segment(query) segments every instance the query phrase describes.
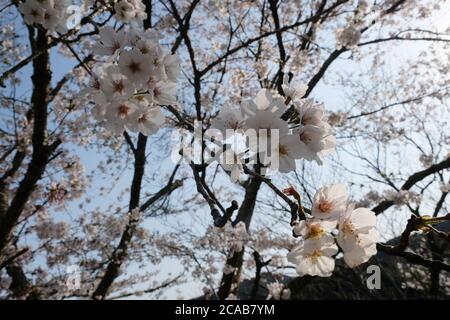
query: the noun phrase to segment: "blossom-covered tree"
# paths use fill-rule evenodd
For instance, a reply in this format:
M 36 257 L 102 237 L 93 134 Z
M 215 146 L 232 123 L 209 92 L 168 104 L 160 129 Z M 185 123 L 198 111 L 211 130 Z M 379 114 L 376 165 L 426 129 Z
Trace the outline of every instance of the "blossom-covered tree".
M 395 287 L 413 288 L 426 297 L 449 296 L 449 219 L 447 195 L 450 191 L 449 111 L 450 1 L 430 0 L 250 0 L 246 1 L 190 0 L 0 0 L 0 87 L 1 111 L 0 134 L 0 297 L 10 299 L 118 299 L 128 297 L 169 297 L 221 299 L 250 298 L 287 299 L 300 297 L 305 284 L 331 280 L 334 274 L 352 274 L 371 264 L 383 265 L 386 273 L 399 271 L 402 276 L 390 280 Z M 246 280 L 253 284 L 247 296 L 240 288 Z M 386 266 L 385 258 L 398 259 Z

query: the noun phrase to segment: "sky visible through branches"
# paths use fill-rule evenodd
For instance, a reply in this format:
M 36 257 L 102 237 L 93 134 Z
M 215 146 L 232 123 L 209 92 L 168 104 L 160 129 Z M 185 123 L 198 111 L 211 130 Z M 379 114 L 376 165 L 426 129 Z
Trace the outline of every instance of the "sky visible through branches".
M 324 104 L 328 116 L 339 115 L 349 119 L 362 117 L 358 125 L 377 126 L 386 121 L 395 126 L 394 118 L 386 116 L 386 120 L 371 123 L 364 118 L 367 111 L 381 109 L 402 100 L 404 95 L 395 96 L 395 85 L 404 71 L 403 67 L 421 59 L 422 55 L 432 44 L 426 41 L 400 41 L 394 46 L 375 45 L 379 51 L 386 50 L 381 63 L 378 67 L 379 74 L 372 75 L 374 63 L 373 56 L 364 57 L 366 47 L 344 53 L 332 63 L 326 74 L 312 91 L 310 97 Z M 324 166 L 303 162 L 301 166 L 297 165 L 297 173 L 286 175 L 278 173 L 273 177 L 273 182 L 282 189 L 295 184 L 300 191 L 299 181 L 304 181 L 306 171 L 309 192 L 336 183 L 345 183 L 352 200 L 362 204 L 370 190 L 382 194 L 390 186 L 384 181 L 378 184 L 371 180 L 372 174 L 370 170 L 377 171 L 370 161 L 381 154 L 382 167 L 387 171 L 413 173 L 427 166 L 418 165 L 421 154 L 415 146 L 428 144 L 427 137 L 419 135 L 414 137 L 404 134 L 415 142 L 410 144 L 384 145 L 378 136 L 367 137 L 366 133 L 353 132 L 343 125 L 344 129 L 332 130 L 336 138 L 336 153 L 326 158 Z M 81 198 L 65 202 L 60 206 L 49 208 L 50 214 L 57 216 L 54 221 L 66 221 L 69 225 L 81 212 L 100 211 L 127 211 L 131 179 L 135 170 L 133 154 L 122 141 L 117 142 L 117 153 L 120 158 L 115 163 L 108 152 L 89 144 L 79 146 L 68 139 L 64 146 L 68 153 L 79 156 L 87 174 L 93 172 L 91 183 Z M 183 180 L 183 187 L 173 192 L 170 197 L 159 202 L 140 225 L 154 235 L 178 234 L 180 238 L 170 239 L 179 244 L 189 240 L 196 245 L 212 225 L 209 209 L 197 192 L 198 187 L 189 168 L 181 168 L 179 176 Z M 196 297 L 202 295 L 205 287 L 217 285 L 222 275 L 222 269 L 212 273 L 212 278 L 200 281 L 186 270 L 183 259 L 173 256 L 157 257 L 158 263 L 150 263 L 142 270 L 142 258 L 130 261 L 116 281 L 120 283 L 129 276 L 147 272 L 155 274 L 125 291 L 142 291 L 179 276 L 184 278 L 180 284 L 166 288 L 160 297 L 171 299 Z M 166 126 L 148 138 L 146 153 L 148 170 L 144 178 L 141 199 L 147 199 L 164 187 L 176 164 L 169 160 L 174 148 L 173 128 Z M 267 185 L 263 185 L 259 194 L 251 229 L 270 230 L 280 234 L 290 235 L 292 231 L 289 225 L 290 214 L 282 211 L 285 203 L 277 197 Z M 376 229 L 384 231 L 380 235 L 380 242 L 387 241 L 401 234 L 412 212 L 404 206 L 393 209 L 388 214 L 378 216 Z M 216 172 L 207 177 L 213 190 L 224 200 L 224 206 L 228 207 L 230 199 L 243 199 L 242 187 L 230 183 L 230 178 L 225 172 L 215 168 Z M 190 69 L 185 68 L 189 63 L 189 52 L 182 43 L 179 55 L 182 61 L 177 90 L 178 104 L 194 105 L 194 97 L 192 88 L 187 91 L 193 78 Z M 50 50 L 52 88 L 67 74 L 71 74 L 79 62 L 63 54 L 59 46 Z M 429 18 L 413 23 L 416 29 L 435 30 L 444 30 L 450 27 L 450 2 L 444 0 L 443 6 Z M 30 100 L 33 90 L 32 76 L 34 67 L 29 63 L 14 75 L 22 81 L 16 86 L 7 87 L 4 92 L 14 90 L 15 97 L 24 100 Z M 255 92 L 251 95 L 245 94 L 244 99 L 253 99 L 257 91 L 243 84 L 236 86 L 236 80 L 230 75 L 224 75 L 224 82 L 229 91 Z M 21 42 L 27 42 L 27 28 L 19 16 L 14 23 Z M 420 214 L 431 215 L 436 201 L 423 200 Z M 380 101 L 375 98 L 377 91 L 394 91 L 387 101 Z M 210 46 L 210 41 L 194 39 L 199 52 Z M 161 40 L 162 46 L 169 50 L 174 42 L 173 37 Z M 38 256 L 30 265 L 37 266 L 46 264 L 45 256 Z M 335 35 L 330 32 L 321 40 L 327 44 L 334 43 Z M 436 49 L 435 59 L 448 59 L 445 50 Z M 25 241 L 32 247 L 41 243 L 34 235 Z M 152 14 L 156 17 L 165 15 L 162 4 Z M 88 140 L 101 139 L 102 134 L 98 128 Z M 253 278 L 254 269 L 243 270 L 244 278 Z M 429 193 L 438 194 L 440 188 L 438 184 L 431 186 Z M 267 63 L 268 69 L 277 70 L 277 60 Z M 295 268 L 287 269 L 285 275 L 296 276 Z M 194 270 L 198 258 L 190 252 Z M 206 278 L 200 265 L 197 277 Z M 367 100 L 366 108 L 361 108 L 361 98 Z M 72 83 L 67 86 L 77 92 L 77 85 Z M 56 128 L 55 123 L 49 123 L 49 132 Z M 97 170 L 101 163 L 106 164 L 106 170 Z M 143 296 L 151 298 L 158 296 L 152 292 Z M 435 152 L 436 157 L 445 153 L 445 149 Z M 138 252 L 143 249 L 138 247 L 132 257 L 138 257 Z M 196 28 L 189 31 L 193 38 L 196 34 Z M 433 124 L 426 123 L 430 130 L 434 132 Z M 398 179 L 394 182 L 398 187 L 403 182 Z M 209 77 L 205 82 L 216 81 Z M 384 172 L 376 172 L 383 178 Z M 58 172 L 52 177 L 57 180 Z M 402 30 L 403 26 L 399 25 L 397 30 Z M 405 28 L 410 25 L 405 20 Z M 137 134 L 131 134 L 133 140 Z

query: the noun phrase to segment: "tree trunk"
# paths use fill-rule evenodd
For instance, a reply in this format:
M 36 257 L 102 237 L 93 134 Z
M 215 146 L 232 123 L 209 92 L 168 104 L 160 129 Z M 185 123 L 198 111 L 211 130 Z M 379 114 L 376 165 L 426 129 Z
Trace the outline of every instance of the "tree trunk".
M 229 274 L 223 274 L 221 284 L 218 293 L 219 299 L 226 299 L 231 293 L 235 294 L 238 288 L 239 280 L 245 248 L 241 252 L 231 252 L 226 264 L 232 266 L 235 271 Z M 244 222 L 248 231 L 253 214 L 258 192 L 261 185 L 261 179 L 253 178 L 247 188 L 245 194 L 244 200 L 239 210 L 235 223 Z
M 32 157 L 25 174 L 13 198 L 6 211 L 0 218 L 0 258 L 2 251 L 8 243 L 10 235 L 23 211 L 28 200 L 34 190 L 44 171 L 51 155 L 59 145 L 62 142 L 58 140 L 49 145 L 47 139 L 47 122 L 48 112 L 47 108 L 49 87 L 51 82 L 50 57 L 48 50 L 36 58 L 33 62 L 33 73 L 32 77 L 33 87 L 33 91 L 31 100 L 32 104 L 33 124 L 32 144 L 33 148 Z M 49 39 L 46 34 L 46 30 L 38 29 L 37 39 L 34 39 L 34 28 L 29 28 L 32 52 L 38 52 L 47 47 Z M 3 201 L 7 191 L 7 187 L 3 186 Z

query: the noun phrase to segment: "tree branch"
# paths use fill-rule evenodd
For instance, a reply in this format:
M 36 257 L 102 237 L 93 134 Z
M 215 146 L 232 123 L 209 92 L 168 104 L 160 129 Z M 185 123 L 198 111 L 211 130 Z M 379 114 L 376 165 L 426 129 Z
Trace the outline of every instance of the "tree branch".
M 415 173 L 409 177 L 400 189 L 403 190 L 407 190 L 411 189 L 414 185 L 427 177 L 440 171 L 450 168 L 450 158 L 448 158 L 439 163 L 435 164 L 424 170 Z M 395 204 L 392 200 L 384 200 L 379 204 L 371 210 L 377 215 L 382 213 L 389 208 Z

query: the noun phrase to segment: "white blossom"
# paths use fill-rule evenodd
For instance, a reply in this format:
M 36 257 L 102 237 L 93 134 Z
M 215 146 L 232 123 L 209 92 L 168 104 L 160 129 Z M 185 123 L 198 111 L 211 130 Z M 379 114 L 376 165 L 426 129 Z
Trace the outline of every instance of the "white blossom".
M 126 128 L 127 122 L 128 124 L 131 118 L 132 120 L 131 115 L 139 108 L 135 104 L 129 101 L 125 100 L 119 100 L 112 102 L 106 106 L 105 113 L 105 118 L 106 122 L 105 125 L 108 129 L 117 134 L 121 134 Z
M 348 210 L 339 218 L 339 232 L 337 238 L 338 243 L 344 252 L 344 259 L 347 264 L 348 265 L 353 268 L 369 260 L 377 252 L 376 247 L 376 243 L 378 240 L 378 233 L 375 228 L 376 226 L 376 218 L 375 213 L 366 208 L 360 208 L 354 209 L 353 206 L 349 206 Z
M 406 190 L 401 190 L 397 191 L 393 190 L 387 190 L 385 193 L 385 198 L 388 200 L 393 201 L 395 206 L 398 207 L 410 202 L 417 204 L 420 204 L 421 200 L 421 195 L 414 192 Z
M 337 220 L 323 220 L 315 218 L 308 218 L 299 222 L 293 227 L 293 231 L 296 236 L 301 236 L 305 239 L 313 238 L 317 239 L 330 234 L 337 226 Z
M 142 220 L 143 216 L 143 212 L 141 212 L 139 207 L 138 207 L 130 211 L 129 214 L 129 219 L 133 224 L 137 224 Z
M 111 65 L 107 70 L 106 76 L 99 80 L 101 89 L 106 99 L 110 101 L 117 99 L 128 99 L 134 92 L 134 87 L 126 76 L 120 73 L 119 69 L 116 65 Z
M 249 235 L 248 235 L 245 223 L 241 221 L 242 222 L 239 222 L 233 227 L 232 232 L 232 250 L 235 252 L 240 252 L 244 249 L 244 245 L 249 239 Z
M 444 193 L 446 193 L 450 192 L 450 183 L 446 183 L 448 184 L 442 184 L 440 187 L 440 191 Z
M 336 38 L 338 46 L 338 48 L 346 48 L 351 49 L 355 48 L 358 44 L 360 40 L 361 36 L 361 32 L 359 31 L 357 26 L 350 24 L 344 28 L 340 29 L 337 34 Z
M 289 288 L 284 288 L 286 287 L 282 284 L 277 281 L 271 283 L 267 285 L 267 288 L 269 292 L 267 299 L 282 300 L 287 300 L 291 297 L 291 292 Z
M 282 88 L 286 97 L 290 97 L 293 100 L 301 99 L 304 96 L 308 89 L 307 85 L 303 83 L 289 83 L 289 80 L 288 75 L 284 75 L 283 81 Z
M 217 116 L 212 120 L 211 126 L 216 129 L 221 131 L 225 138 L 226 130 L 232 130 L 237 133 L 244 130 L 245 119 L 242 113 L 241 109 L 234 108 L 228 104 L 222 107 L 219 112 Z
M 148 136 L 156 132 L 163 125 L 165 121 L 165 117 L 158 106 L 154 105 L 149 105 L 145 107 L 139 106 L 136 111 L 132 113 L 130 120 L 126 125 L 129 130 L 135 132 L 140 132 L 143 134 Z
M 333 256 L 337 254 L 338 249 L 332 236 L 327 235 L 317 239 L 313 238 L 306 239 L 299 245 L 289 252 L 287 257 L 288 261 L 296 265 L 296 270 L 299 276 L 309 275 L 313 276 L 328 277 L 332 274 L 335 266 L 335 261 Z
M 172 105 L 176 103 L 176 84 L 172 82 L 167 82 L 161 81 L 157 83 L 156 83 L 152 89 L 153 97 L 153 101 L 158 104 L 163 105 Z
M 251 129 L 255 130 L 258 137 L 262 139 L 263 137 L 270 140 L 271 130 L 277 130 L 279 137 L 283 136 L 287 136 L 289 130 L 287 122 L 282 120 L 269 110 L 263 110 L 255 112 L 255 114 L 247 118 L 244 125 L 245 129 Z M 270 148 L 268 141 L 263 141 L 262 144 L 267 146 Z M 263 130 L 262 132 L 259 130 Z
M 179 76 L 180 72 L 180 61 L 178 56 L 173 54 L 169 54 L 165 56 L 163 60 L 163 64 L 165 69 L 165 73 L 167 77 L 167 80 L 172 82 L 176 82 Z
M 347 204 L 348 196 L 345 186 L 341 184 L 335 184 L 330 186 L 324 187 L 318 190 L 315 195 L 313 205 L 311 211 L 313 216 L 317 218 L 324 219 L 338 219 L 340 215 L 344 213 L 347 208 Z
M 278 151 L 275 155 L 278 159 L 279 163 L 278 164 L 278 171 L 281 172 L 286 173 L 291 171 L 295 171 L 296 167 L 296 159 L 299 159 L 301 156 L 302 149 L 297 135 L 288 135 L 280 137 L 279 146 L 276 151 Z
M 94 52 L 99 55 L 111 56 L 115 54 L 118 50 L 123 49 L 127 45 L 128 41 L 127 35 L 124 30 L 119 31 L 115 31 L 112 27 L 106 26 L 99 30 L 99 40 L 94 46 Z
M 141 22 L 148 17 L 145 10 L 145 6 L 141 0 L 119 0 L 114 6 L 115 13 L 115 18 L 126 23 L 133 22 L 137 24 L 141 23 Z
M 311 99 L 302 99 L 300 100 L 294 100 L 294 104 L 295 108 L 298 113 L 298 115 L 300 122 L 303 126 L 310 125 L 319 126 L 317 127 L 326 126 L 321 123 L 325 122 L 324 116 L 325 114 L 323 104 L 317 104 Z
M 138 32 L 133 29 L 129 32 L 117 31 L 110 27 L 106 27 L 100 30 L 100 38 L 95 50 L 98 54 L 106 56 L 106 62 L 95 67 L 95 71 L 92 89 L 84 92 L 95 101 L 96 105 L 93 109 L 94 118 L 104 123 L 106 128 L 116 134 L 128 130 L 148 135 L 155 133 L 165 122 L 164 116 L 160 109 L 160 105 L 171 105 L 176 104 L 176 78 L 179 73 L 179 60 L 176 55 L 166 54 L 159 42 L 159 34 L 150 28 L 144 32 Z
M 323 163 L 324 156 L 334 152 L 335 148 L 336 140 L 334 136 L 329 133 L 330 128 L 328 124 L 324 122 L 320 122 L 320 126 L 310 125 L 306 125 L 300 128 L 298 131 L 302 148 L 301 157 L 309 161 L 316 161 L 320 165 L 324 164 Z
M 147 82 L 150 74 L 151 68 L 148 62 L 146 55 L 142 54 L 140 50 L 136 48 L 131 49 L 133 50 L 121 52 L 118 65 L 119 66 L 121 73 L 128 77 L 134 84 L 140 85 Z
M 71 4 L 70 1 L 62 0 L 55 1 L 53 0 L 27 0 L 24 2 L 20 2 L 18 5 L 19 11 L 23 14 L 25 23 L 29 25 L 38 24 L 42 25 L 42 27 L 51 32 L 65 32 L 67 28 L 67 23 L 70 15 L 69 8 Z
M 267 115 L 269 112 L 278 118 L 286 111 L 286 108 L 283 97 L 273 94 L 273 92 L 267 89 L 261 89 L 257 94 L 255 100 L 247 100 L 243 102 L 242 107 L 243 112 L 247 116 L 253 116 L 265 110 Z

